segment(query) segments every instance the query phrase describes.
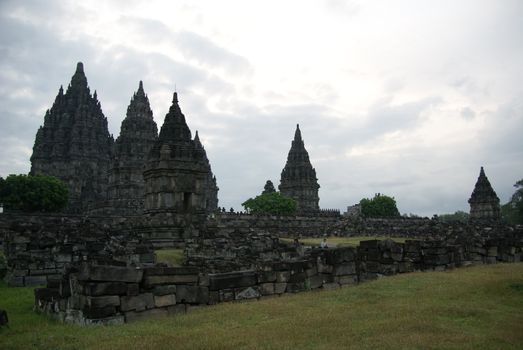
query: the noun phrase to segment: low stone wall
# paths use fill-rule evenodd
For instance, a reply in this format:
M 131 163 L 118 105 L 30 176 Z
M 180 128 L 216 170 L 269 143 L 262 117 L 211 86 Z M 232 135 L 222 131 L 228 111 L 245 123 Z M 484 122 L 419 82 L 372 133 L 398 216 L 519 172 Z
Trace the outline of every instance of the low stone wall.
M 195 307 L 231 301 L 257 298 L 319 289 L 330 290 L 376 278 L 380 276 L 416 271 L 438 271 L 474 264 L 521 261 L 523 244 L 521 236 L 460 245 L 453 245 L 443 241 L 407 241 L 403 244 L 387 240 L 381 241 L 375 240 L 363 241 L 358 248 L 310 249 L 300 258 L 289 261 L 265 262 L 253 270 L 214 274 L 203 274 L 195 267 L 147 267 L 143 268 L 95 265 L 84 262 L 58 279 L 50 280 L 47 288 L 35 289 L 35 310 L 48 314 L 62 321 L 84 325 L 93 324 L 119 324 L 153 316 L 183 313 Z
M 154 264 L 155 256 L 148 242 L 143 242 L 140 236 L 130 228 L 123 224 L 119 227 L 111 218 L 86 218 L 81 216 L 25 215 L 2 215 L 0 222 L 0 232 L 5 238 L 3 250 L 7 261 L 7 270 L 6 279 L 8 286 L 14 287 L 46 284 L 49 278 L 60 276 L 68 266 L 81 261 L 90 261 L 102 263 L 117 261 L 139 264 Z

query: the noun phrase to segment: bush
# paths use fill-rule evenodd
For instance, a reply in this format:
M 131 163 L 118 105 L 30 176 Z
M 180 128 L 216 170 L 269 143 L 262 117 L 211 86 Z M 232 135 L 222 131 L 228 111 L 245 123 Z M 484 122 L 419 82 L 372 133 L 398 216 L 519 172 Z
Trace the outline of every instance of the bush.
M 523 224 L 523 179 L 517 182 L 514 186 L 517 190 L 515 192 L 512 196 L 510 201 L 501 207 L 502 216 L 505 221 L 511 224 Z
M 43 211 L 58 211 L 64 208 L 67 204 L 68 196 L 68 192 L 67 188 L 63 182 L 56 178 L 48 176 L 30 176 L 21 174 L 19 175 L 9 175 L 7 178 L 0 181 L 0 203 L 3 203 L 6 209 L 26 211 L 26 212 Z
M 382 217 L 396 217 L 401 216 L 397 208 L 395 198 L 384 195 L 378 193 L 371 199 L 363 198 L 360 202 L 361 214 L 365 217 L 377 218 Z
M 260 214 L 283 215 L 293 215 L 296 211 L 297 205 L 296 201 L 290 198 L 286 197 L 282 195 L 278 192 L 271 192 L 262 194 L 254 198 L 250 198 L 241 205 L 245 208 L 245 210 L 253 214 Z

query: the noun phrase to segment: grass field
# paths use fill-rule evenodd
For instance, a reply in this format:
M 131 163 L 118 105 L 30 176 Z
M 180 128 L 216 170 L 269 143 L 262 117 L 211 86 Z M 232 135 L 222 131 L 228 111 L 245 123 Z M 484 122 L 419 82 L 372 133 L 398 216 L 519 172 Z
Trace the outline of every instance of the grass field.
M 331 236 L 327 238 L 327 243 L 331 246 L 341 247 L 348 246 L 358 246 L 360 241 L 365 240 L 377 239 L 378 240 L 391 239 L 402 244 L 407 238 L 399 237 L 389 237 L 381 236 L 371 237 L 367 236 L 345 237 L 341 237 Z M 303 244 L 309 246 L 319 246 L 324 237 L 320 238 L 305 238 L 298 240 Z M 289 238 L 281 238 L 282 241 L 293 242 L 293 239 Z
M 183 249 L 178 249 L 171 248 L 167 249 L 163 249 L 157 250 L 155 252 L 157 256 L 157 262 L 160 262 L 169 264 L 172 266 L 180 266 L 183 262 L 185 258 Z
M 10 328 L 0 330 L 0 349 L 221 349 L 523 349 L 523 263 L 490 265 L 458 269 L 449 272 L 415 273 L 389 277 L 334 291 L 311 292 L 241 303 L 230 303 L 197 309 L 189 314 L 143 321 L 120 326 L 81 327 L 56 323 L 32 312 L 32 290 L 28 288 L 9 289 L 2 285 L 0 289 L 0 308 L 8 309 Z

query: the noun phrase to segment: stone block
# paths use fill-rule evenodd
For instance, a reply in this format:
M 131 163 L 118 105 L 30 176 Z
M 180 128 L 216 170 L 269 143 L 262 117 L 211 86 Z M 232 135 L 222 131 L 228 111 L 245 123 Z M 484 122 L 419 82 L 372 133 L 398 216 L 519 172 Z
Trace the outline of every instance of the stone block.
M 277 294 L 281 294 L 285 293 L 285 291 L 287 287 L 287 283 L 283 282 L 283 283 L 276 282 L 278 283 L 274 283 L 274 293 Z
M 121 311 L 127 311 L 134 310 L 139 311 L 152 308 L 154 307 L 154 299 L 152 293 L 144 293 L 134 296 L 123 296 L 120 298 L 121 304 Z
M 133 311 L 125 312 L 125 318 L 126 322 L 131 322 L 149 319 L 159 317 L 163 317 L 168 315 L 168 311 L 167 308 L 156 308 L 147 310 L 139 311 Z
M 126 295 L 128 288 L 126 283 L 122 282 L 103 282 L 97 283 L 93 282 L 89 282 L 84 284 L 84 291 L 85 295 L 90 296 L 115 295 Z
M 297 273 L 291 274 L 290 279 L 289 277 L 288 282 L 293 283 L 300 283 L 305 281 L 307 277 L 306 273 L 304 272 L 299 272 L 301 273 Z M 282 282 L 284 281 L 279 281 Z
M 174 294 L 166 294 L 168 295 L 154 296 L 154 303 L 156 307 L 164 307 L 176 304 L 176 298 Z
M 493 264 L 497 263 L 497 259 L 496 256 L 488 256 L 486 259 L 486 263 L 489 264 Z M 26 278 L 27 280 L 27 277 Z M 26 283 L 27 285 L 27 282 Z
M 86 263 L 82 263 L 80 266 L 78 276 L 78 280 L 83 281 L 102 281 L 119 282 L 140 283 L 143 276 L 143 270 L 139 268 L 103 265 L 94 265 Z
M 251 287 L 241 288 L 235 289 L 235 300 L 251 299 L 256 298 L 260 298 L 261 294 L 257 286 L 253 286 L 255 287 Z
M 358 283 L 358 279 L 357 275 L 345 275 L 343 276 L 337 276 L 335 279 L 336 282 L 341 285 L 349 285 Z
M 140 294 L 140 288 L 138 283 L 127 283 L 127 290 L 126 295 L 129 296 L 135 296 L 139 294 Z
M 263 283 L 259 285 L 260 289 L 260 293 L 263 295 L 270 295 L 274 294 L 274 283 Z
M 102 325 L 106 326 L 121 325 L 125 323 L 125 319 L 124 315 L 114 315 L 116 316 L 111 316 L 98 319 L 94 319 L 86 318 L 85 321 L 85 325 Z
M 347 262 L 349 263 L 345 263 L 335 266 L 334 265 L 334 270 L 333 274 L 336 276 L 345 275 L 350 275 L 356 273 L 356 267 L 354 262 Z
M 311 289 L 315 289 L 320 288 L 323 284 L 323 279 L 321 275 L 315 275 L 310 277 L 309 278 L 309 285 Z
M 498 247 L 489 247 L 487 251 L 487 255 L 490 257 L 496 257 L 498 254 Z
M 276 273 L 273 271 L 263 271 L 258 273 L 258 281 L 259 283 L 274 282 L 276 281 Z
M 333 269 L 333 267 L 332 265 L 328 265 L 324 263 L 320 260 L 318 260 L 317 267 L 318 273 L 332 273 Z
M 83 313 L 86 318 L 93 319 L 97 319 L 109 317 L 115 315 L 117 311 L 115 306 L 108 306 L 104 307 L 99 307 L 101 308 L 93 307 L 86 307 L 83 309 Z
M 176 298 L 178 303 L 203 304 L 207 304 L 209 300 L 209 288 L 201 286 L 183 285 L 178 285 L 176 289 Z
M 280 282 L 286 282 L 290 280 L 291 275 L 290 271 L 277 271 L 276 273 L 275 271 L 276 277 L 276 282 L 282 283 Z
M 286 292 L 289 293 L 295 293 L 304 291 L 310 289 L 308 285 L 309 284 L 304 281 L 303 282 L 299 282 L 291 283 L 292 282 L 287 283 Z
M 234 294 L 234 290 L 232 289 L 224 289 L 226 290 L 221 290 L 219 291 L 220 299 L 221 302 L 228 302 L 234 300 L 235 295 Z
M 87 305 L 89 308 L 104 308 L 108 306 L 119 306 L 120 304 L 120 297 L 116 295 L 111 295 L 113 296 L 98 296 L 94 297 L 92 296 L 88 296 L 86 297 Z M 96 317 L 89 317 L 92 318 L 98 318 Z
M 144 283 L 146 286 L 150 286 L 168 284 L 190 284 L 195 285 L 198 281 L 198 275 L 155 275 L 151 276 L 147 274 L 144 278 Z
M 72 294 L 68 299 L 68 309 L 72 309 L 81 310 L 85 307 L 87 303 L 86 298 L 85 296 L 77 294 Z
M 152 293 L 156 296 L 160 296 L 170 294 L 176 294 L 176 285 L 161 285 L 159 286 L 155 286 L 152 291 Z
M 45 285 L 47 282 L 47 276 L 26 276 L 24 280 L 25 286 L 30 286 Z
M 356 249 L 351 247 L 346 247 L 342 248 L 338 248 L 330 250 L 327 250 L 324 252 L 327 265 L 334 265 L 339 264 L 345 262 L 350 262 L 355 260 L 357 255 L 356 253 Z
M 210 290 L 217 290 L 233 288 L 245 287 L 252 286 L 256 285 L 257 281 L 257 277 L 255 271 L 244 271 L 228 273 L 218 274 L 213 274 L 209 275 L 209 285 Z

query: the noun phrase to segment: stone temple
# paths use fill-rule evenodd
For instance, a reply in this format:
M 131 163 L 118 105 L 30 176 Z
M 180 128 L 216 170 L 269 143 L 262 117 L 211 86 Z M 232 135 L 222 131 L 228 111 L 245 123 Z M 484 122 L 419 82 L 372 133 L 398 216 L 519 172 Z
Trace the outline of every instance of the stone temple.
M 185 214 L 205 214 L 217 210 L 217 191 L 216 180 L 212 173 L 205 151 L 198 137 L 192 140 L 191 132 L 186 123 L 185 117 L 179 106 L 177 93 L 174 92 L 172 104 L 166 116 L 158 138 L 149 155 L 144 173 L 145 187 L 145 209 L 146 213 L 169 212 Z
M 124 215 L 139 214 L 143 211 L 145 188 L 143 174 L 146 159 L 158 136 L 157 126 L 153 118 L 153 113 L 150 107 L 148 98 L 144 91 L 143 84 L 140 80 L 138 91 L 133 96 L 127 110 L 127 114 L 121 125 L 120 135 L 115 142 L 111 169 L 109 173 L 108 200 L 107 207 L 112 208 L 113 212 Z
M 289 151 L 286 164 L 281 174 L 281 178 L 279 188 L 281 194 L 294 199 L 297 203 L 297 209 L 300 214 L 313 214 L 319 212 L 319 200 L 318 191 L 320 187 L 317 180 L 315 170 L 311 165 L 308 153 L 304 146 L 299 125 L 297 125 L 294 138 L 292 142 L 290 151 Z
M 46 112 L 43 126 L 40 127 L 37 133 L 31 159 L 31 175 L 47 175 L 57 177 L 67 185 L 69 190 L 69 199 L 68 212 L 82 212 L 91 208 L 98 202 L 105 199 L 113 145 L 113 139 L 108 130 L 107 120 L 102 111 L 96 92 L 92 96 L 88 86 L 82 63 L 78 63 L 77 68 L 65 93 L 61 86 L 51 109 Z
M 150 217 L 162 213 L 169 213 L 169 225 L 184 225 L 195 221 L 202 222 L 206 215 L 218 209 L 218 186 L 204 147 L 197 133 L 193 139 L 179 106 L 176 93 L 159 135 L 149 102 L 141 81 L 128 106 L 126 116 L 121 125 L 120 135 L 115 142 L 107 129 L 107 120 L 102 111 L 96 92 L 91 96 L 82 63 L 79 63 L 65 94 L 61 87 L 51 109 L 46 112 L 44 123 L 37 132 L 31 160 L 32 166 L 30 174 L 55 176 L 65 182 L 69 190 L 69 203 L 66 212 L 105 215 L 130 216 L 146 214 Z M 153 223 L 163 222 L 157 218 Z
M 480 173 L 470 198 L 468 201 L 470 205 L 470 220 L 474 220 L 497 221 L 501 220 L 500 201 L 498 197 L 485 174 L 483 167 L 481 167 Z

